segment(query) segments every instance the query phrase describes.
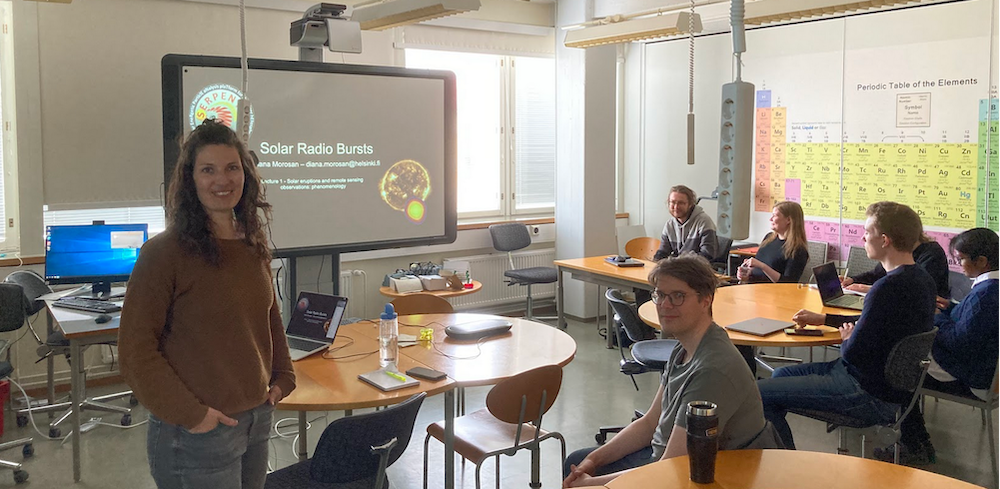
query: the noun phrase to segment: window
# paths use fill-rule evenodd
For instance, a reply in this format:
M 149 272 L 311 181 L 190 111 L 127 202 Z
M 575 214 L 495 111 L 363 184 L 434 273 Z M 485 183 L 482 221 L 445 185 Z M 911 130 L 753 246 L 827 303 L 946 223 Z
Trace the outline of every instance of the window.
M 555 67 L 553 59 L 411 49 L 405 49 L 406 67 L 413 68 L 448 70 L 456 73 L 457 89 L 458 161 L 458 213 L 463 218 L 490 217 L 553 213 L 555 198 Z
M 2 134 L 0 138 L 0 250 L 16 250 L 19 244 L 17 228 L 17 193 L 16 152 L 14 122 L 13 59 L 13 45 L 9 28 L 12 24 L 9 3 L 0 6 L 0 21 L 3 27 L 0 37 L 0 130 Z
M 109 208 L 49 211 L 46 206 L 43 212 L 44 226 L 57 225 L 90 225 L 96 220 L 101 220 L 108 224 L 137 224 L 144 223 L 148 224 L 149 235 L 152 236 L 165 230 L 165 216 L 163 207 L 159 206 Z

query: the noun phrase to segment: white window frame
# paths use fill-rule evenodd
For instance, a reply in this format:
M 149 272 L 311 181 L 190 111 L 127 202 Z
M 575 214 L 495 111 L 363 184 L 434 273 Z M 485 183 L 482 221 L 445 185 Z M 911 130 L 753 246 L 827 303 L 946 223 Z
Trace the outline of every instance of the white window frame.
M 501 218 L 505 219 L 529 217 L 554 217 L 554 204 L 555 196 L 553 191 L 553 206 L 517 210 L 515 192 L 517 179 L 516 150 L 517 146 L 516 110 L 516 58 L 525 56 L 507 55 L 499 55 L 500 67 L 499 73 L 500 79 L 499 88 L 500 115 L 499 128 L 500 133 L 499 162 L 499 173 L 498 178 L 501 183 L 500 192 L 500 204 L 498 210 L 464 212 L 460 210 L 458 216 L 460 220 L 480 220 L 486 218 Z M 423 50 L 424 48 L 413 48 Z
M 2 136 L 2 161 L 0 169 L 3 173 L 3 218 L 0 223 L 4 228 L 4 237 L 0 242 L 0 251 L 5 252 L 18 251 L 20 247 L 20 221 L 19 216 L 16 125 L 16 104 L 14 79 L 14 50 L 12 32 L 13 26 L 10 2 L 2 2 L 0 6 L 0 75 L 0 105 L 2 105 Z

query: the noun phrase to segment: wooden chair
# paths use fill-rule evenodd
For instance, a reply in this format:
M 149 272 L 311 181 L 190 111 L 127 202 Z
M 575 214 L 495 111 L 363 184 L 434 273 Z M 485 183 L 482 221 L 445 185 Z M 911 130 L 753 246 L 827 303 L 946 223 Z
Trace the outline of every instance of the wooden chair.
M 496 457 L 496 484 L 500 488 L 500 455 L 513 456 L 518 450 L 527 449 L 532 452 L 531 480 L 530 487 L 540 487 L 540 457 L 539 442 L 549 438 L 558 438 L 562 445 L 562 459 L 558 466 L 562 467 L 566 457 L 565 439 L 560 433 L 544 431 L 541 427 L 543 415 L 551 408 L 560 389 L 562 378 L 562 368 L 557 365 L 548 365 L 526 371 L 502 381 L 491 389 L 486 398 L 486 408 L 454 419 L 455 452 L 476 464 L 476 488 L 480 489 L 480 473 L 482 462 L 491 457 Z M 443 442 L 445 435 L 444 421 L 428 425 L 424 445 L 424 489 L 428 488 L 428 444 L 431 437 Z
M 650 261 L 652 261 L 655 254 L 659 248 L 661 243 L 659 239 L 650 237 L 637 237 L 639 238 L 634 238 L 627 243 L 625 247 L 626 254 L 632 257 Z
M 454 311 L 453 306 L 446 300 L 442 298 L 431 294 L 421 293 L 417 293 L 398 297 L 391 301 L 398 315 L 453 313 Z

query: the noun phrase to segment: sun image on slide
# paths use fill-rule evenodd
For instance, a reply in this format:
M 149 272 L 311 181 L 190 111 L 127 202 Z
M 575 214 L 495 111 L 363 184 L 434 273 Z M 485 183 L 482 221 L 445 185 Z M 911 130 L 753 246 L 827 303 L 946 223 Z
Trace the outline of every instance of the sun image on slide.
M 424 203 L 431 190 L 430 178 L 426 169 L 416 161 L 407 159 L 396 162 L 386 172 L 380 182 L 379 189 L 382 200 L 395 210 L 402 211 L 411 222 L 419 224 L 424 221 L 426 208 Z

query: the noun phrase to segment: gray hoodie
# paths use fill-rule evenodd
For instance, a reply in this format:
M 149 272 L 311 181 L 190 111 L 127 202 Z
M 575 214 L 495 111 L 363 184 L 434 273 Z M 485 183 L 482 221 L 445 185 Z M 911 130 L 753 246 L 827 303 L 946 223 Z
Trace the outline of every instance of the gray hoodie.
M 682 225 L 673 215 L 668 219 L 663 228 L 660 247 L 654 256 L 654 260 L 659 260 L 666 257 L 677 256 L 683 253 L 692 252 L 699 254 L 711 262 L 718 252 L 718 244 L 715 225 L 711 218 L 703 210 L 700 206 L 695 205 L 686 221 Z

